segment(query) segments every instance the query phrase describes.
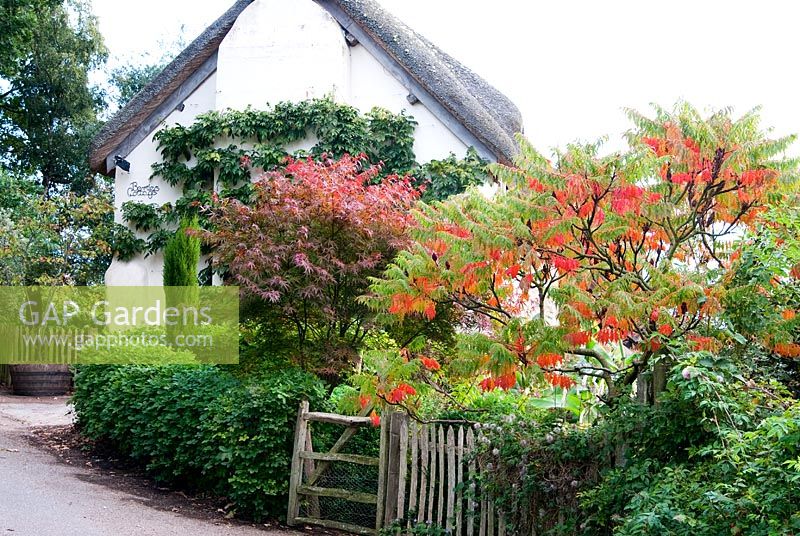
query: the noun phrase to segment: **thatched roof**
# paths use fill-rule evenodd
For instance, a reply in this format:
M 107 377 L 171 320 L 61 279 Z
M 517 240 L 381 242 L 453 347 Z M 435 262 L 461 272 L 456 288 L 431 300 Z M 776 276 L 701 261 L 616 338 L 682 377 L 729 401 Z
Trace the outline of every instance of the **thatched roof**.
M 394 74 L 449 127 L 459 126 L 465 136 L 483 146 L 499 161 L 509 162 L 517 151 L 514 134 L 521 130 L 521 114 L 515 105 L 502 93 L 385 10 L 375 0 L 314 0 L 335 18 L 343 28 L 365 46 Z M 107 161 L 126 139 L 156 123 L 152 118 L 174 93 L 187 85 L 200 68 L 216 58 L 218 47 L 241 13 L 254 0 L 239 0 L 185 49 L 149 84 L 107 122 L 93 141 L 90 154 L 91 169 L 103 173 L 110 173 Z

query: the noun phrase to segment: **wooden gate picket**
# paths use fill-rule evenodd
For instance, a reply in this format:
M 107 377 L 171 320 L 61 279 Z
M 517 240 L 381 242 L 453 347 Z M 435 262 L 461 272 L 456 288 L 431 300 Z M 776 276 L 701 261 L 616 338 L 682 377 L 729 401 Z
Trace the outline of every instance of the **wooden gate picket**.
M 387 444 L 385 494 L 378 497 L 384 502 L 383 527 L 401 519 L 405 519 L 405 528 L 396 534 L 410 534 L 415 524 L 438 525 L 454 536 L 505 536 L 506 528 L 503 513 L 496 510 L 493 499 L 481 490 L 476 480 L 477 468 L 476 462 L 470 455 L 476 448 L 476 434 L 470 426 L 445 422 L 411 423 L 407 414 L 393 411 L 385 421 L 389 424 L 385 440 Z M 473 492 L 466 492 L 468 486 Z

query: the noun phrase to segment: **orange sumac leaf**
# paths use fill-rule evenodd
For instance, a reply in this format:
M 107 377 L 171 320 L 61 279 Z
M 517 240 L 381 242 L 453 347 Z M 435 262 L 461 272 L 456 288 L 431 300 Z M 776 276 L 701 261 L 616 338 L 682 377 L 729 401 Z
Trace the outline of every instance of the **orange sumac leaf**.
M 434 371 L 440 370 L 441 366 L 437 360 L 435 359 L 424 356 L 420 356 L 420 360 L 423 366 L 429 370 Z
M 585 331 L 580 331 L 576 332 L 568 333 L 564 336 L 564 340 L 569 344 L 575 347 L 579 347 L 584 345 L 588 343 L 590 336 L 589 332 Z

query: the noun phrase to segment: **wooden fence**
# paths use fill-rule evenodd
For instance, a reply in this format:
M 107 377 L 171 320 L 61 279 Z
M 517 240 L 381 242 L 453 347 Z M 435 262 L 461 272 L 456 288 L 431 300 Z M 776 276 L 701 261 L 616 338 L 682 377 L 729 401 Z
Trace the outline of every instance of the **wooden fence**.
M 64 328 L 60 329 L 46 328 L 21 328 L 14 326 L 0 326 L 0 351 L 4 352 L 3 361 L 15 364 L 73 364 L 77 362 L 79 354 L 75 346 L 76 334 L 87 332 L 79 328 Z
M 360 426 L 368 426 L 370 421 L 366 416 L 366 410 L 356 417 L 309 412 L 305 402 L 298 415 L 290 487 L 288 521 L 290 525 L 305 523 L 325 526 L 362 534 L 376 534 L 380 529 L 394 524 L 397 534 L 410 534 L 412 527 L 420 523 L 438 526 L 455 536 L 504 536 L 506 532 L 504 516 L 496 510 L 492 498 L 482 491 L 476 478 L 477 466 L 472 454 L 476 445 L 476 436 L 471 427 L 446 422 L 420 423 L 410 420 L 406 413 L 391 412 L 382 416 L 379 458 L 340 454 L 340 450 Z M 374 492 L 323 488 L 313 485 L 332 461 L 377 465 L 378 476 Z M 327 519 L 313 503 L 318 496 L 336 497 L 349 501 L 376 504 L 375 526 L 356 526 L 334 519 Z M 347 426 L 345 432 L 329 453 L 311 453 L 308 421 L 333 422 Z M 301 497 L 305 497 L 307 511 L 314 515 L 299 516 Z M 309 462 L 322 462 L 310 467 Z

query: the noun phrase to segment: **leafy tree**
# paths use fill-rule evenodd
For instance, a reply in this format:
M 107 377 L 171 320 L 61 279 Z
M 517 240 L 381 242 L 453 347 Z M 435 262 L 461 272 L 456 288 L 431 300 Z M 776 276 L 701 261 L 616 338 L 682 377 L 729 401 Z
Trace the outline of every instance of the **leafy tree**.
M 551 162 L 524 142 L 515 167 L 493 166 L 502 188 L 491 199 L 474 192 L 418 209 L 413 248 L 401 253 L 374 287 L 370 305 L 401 318 L 409 315 L 435 318 L 438 306 L 449 305 L 468 313 L 475 327 L 460 338 L 458 359 L 451 363 L 451 371 L 480 383 L 482 389 L 511 388 L 524 375 L 567 389 L 580 377 L 602 379 L 608 399 L 627 393 L 638 377 L 681 348 L 709 349 L 730 338 L 731 333 L 716 320 L 724 309 L 724 279 L 730 270 L 733 238 L 760 221 L 771 189 L 795 164 L 779 157 L 792 138 L 769 140 L 761 130 L 755 111 L 734 121 L 726 110 L 704 119 L 691 107 L 682 103 L 672 113 L 658 108 L 654 119 L 630 112 L 637 128 L 629 135 L 630 151 L 601 157 L 599 144 L 571 145 Z M 369 390 L 388 400 L 410 368 L 401 365 L 408 355 L 399 352 L 393 364 L 375 378 Z M 415 370 L 426 370 L 425 362 L 418 362 Z
M 796 198 L 771 208 L 765 216 L 765 223 L 746 237 L 743 244 L 735 253 L 737 260 L 732 274 L 726 283 L 729 290 L 726 300 L 728 306 L 727 317 L 738 332 L 752 336 L 786 357 L 800 357 L 800 323 L 797 318 L 797 310 L 800 306 L 800 211 L 796 203 Z
M 0 68 L 3 76 L 5 77 L 14 72 L 17 58 L 31 46 L 33 38 L 33 29 L 36 24 L 36 10 L 59 5 L 61 0 L 4 0 L 0 5 Z
M 111 74 L 111 83 L 118 93 L 113 99 L 115 104 L 120 108 L 124 106 L 143 88 L 155 78 L 155 76 L 163 70 L 164 64 L 158 63 L 151 64 L 131 65 L 124 65 L 113 70 Z
M 800 326 L 800 215 L 795 192 L 789 191 L 786 200 L 771 208 L 764 216 L 764 223 L 746 236 L 734 254 L 737 258 L 730 275 L 726 280 L 725 313 L 724 318 L 734 331 L 747 337 L 750 343 L 741 350 L 750 354 L 752 360 L 768 361 L 774 377 L 780 380 L 796 394 L 800 393 Z
M 0 170 L 0 283 L 7 285 L 85 285 L 102 283 L 105 271 L 115 250 L 121 253 L 124 240 L 129 240 L 131 233 L 113 222 L 110 185 L 101 181 L 85 197 L 68 191 L 49 198 L 42 197 L 42 187 L 28 179 L 8 176 Z
M 211 230 L 202 235 L 215 249 L 214 261 L 216 268 L 224 268 L 226 281 L 240 286 L 244 297 L 251 301 L 250 314 L 265 316 L 291 330 L 296 339 L 296 354 L 304 365 L 309 366 L 308 357 L 314 348 L 326 350 L 328 362 L 323 366 L 333 372 L 354 359 L 354 352 L 367 334 L 371 317 L 369 310 L 356 299 L 367 291 L 369 277 L 379 275 L 397 251 L 408 244 L 406 232 L 411 220 L 409 212 L 418 195 L 407 179 L 390 176 L 373 185 L 381 170 L 377 167 L 365 167 L 363 158 L 347 156 L 335 161 L 324 156 L 321 163 L 311 159 L 289 160 L 284 170 L 266 173 L 254 186 L 254 202 L 246 204 L 231 198 L 222 199 L 210 215 Z
M 456 195 L 465 191 L 468 187 L 484 185 L 490 183 L 490 176 L 487 169 L 489 162 L 481 158 L 475 149 L 470 147 L 463 159 L 459 159 L 453 154 L 443 160 L 434 160 L 417 167 L 411 173 L 423 189 L 422 200 L 429 203 L 433 201 L 443 201 L 452 195 Z
M 139 55 L 138 61 L 129 62 L 116 68 L 111 71 L 110 83 L 116 93 L 110 99 L 119 108 L 124 106 L 140 91 L 148 84 L 185 48 L 186 44 L 183 26 L 181 32 L 178 38 L 171 43 L 159 42 L 162 54 L 155 59 L 148 51 Z
M 0 6 L 2 50 L 0 57 L 0 146 L 3 152 L 2 164 L 22 176 L 37 176 L 40 180 L 46 195 L 54 185 L 81 182 L 83 192 L 92 185 L 84 180 L 89 176 L 85 156 L 89 141 L 97 126 L 96 114 L 102 103 L 101 93 L 89 85 L 88 73 L 104 60 L 106 52 L 89 4 L 81 0 L 68 0 L 64 2 L 26 0 L 22 2 L 3 2 Z

